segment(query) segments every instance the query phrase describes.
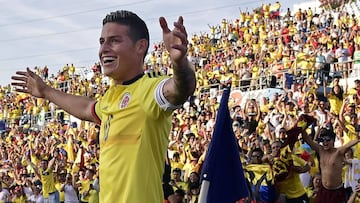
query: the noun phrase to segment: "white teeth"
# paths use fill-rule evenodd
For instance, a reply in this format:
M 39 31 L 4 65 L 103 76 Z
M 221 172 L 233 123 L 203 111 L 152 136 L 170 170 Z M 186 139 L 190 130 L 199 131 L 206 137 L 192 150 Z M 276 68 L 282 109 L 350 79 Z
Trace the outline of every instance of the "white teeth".
M 114 61 L 116 58 L 117 57 L 103 57 L 103 62 L 105 63 Z
M 115 60 L 115 57 L 103 57 L 103 60 Z

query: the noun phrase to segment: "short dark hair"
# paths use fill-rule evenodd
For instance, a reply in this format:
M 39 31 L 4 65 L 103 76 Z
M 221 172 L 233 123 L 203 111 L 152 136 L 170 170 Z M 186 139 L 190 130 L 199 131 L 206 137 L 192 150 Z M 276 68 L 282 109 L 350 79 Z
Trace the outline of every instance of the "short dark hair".
M 258 152 L 260 154 L 261 158 L 264 154 L 263 150 L 260 148 L 256 148 L 251 151 L 251 156 L 254 152 Z
M 355 126 L 355 132 L 360 132 L 360 125 L 358 124 L 356 125 Z
M 188 185 L 188 187 L 190 190 L 194 189 L 198 189 L 200 186 L 199 182 L 189 182 Z
M 173 155 L 173 158 L 177 157 L 178 159 L 180 156 L 179 152 L 175 152 Z
M 117 10 L 119 11 L 112 12 L 106 15 L 106 16 L 103 20 L 103 26 L 107 23 L 113 23 L 111 22 L 117 23 L 121 25 L 125 25 L 129 27 L 129 37 L 135 42 L 141 39 L 146 39 L 149 43 L 149 32 L 146 24 L 139 16 L 134 13 L 130 11 L 124 10 Z M 148 46 L 144 55 L 144 57 L 148 53 L 149 44 L 148 42 Z
M 185 196 L 185 191 L 182 189 L 178 189 L 173 193 L 178 194 L 183 197 Z
M 172 172 L 176 172 L 181 173 L 181 169 L 177 168 L 176 168 L 172 170 L 174 171 Z

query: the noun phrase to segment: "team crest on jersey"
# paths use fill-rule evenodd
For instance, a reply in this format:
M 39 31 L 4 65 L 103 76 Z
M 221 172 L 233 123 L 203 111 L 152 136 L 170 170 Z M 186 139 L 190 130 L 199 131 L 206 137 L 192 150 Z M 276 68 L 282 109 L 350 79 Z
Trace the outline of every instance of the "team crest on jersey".
M 119 108 L 122 109 L 128 106 L 128 105 L 130 101 L 131 97 L 130 93 L 125 93 L 122 98 L 120 102 Z

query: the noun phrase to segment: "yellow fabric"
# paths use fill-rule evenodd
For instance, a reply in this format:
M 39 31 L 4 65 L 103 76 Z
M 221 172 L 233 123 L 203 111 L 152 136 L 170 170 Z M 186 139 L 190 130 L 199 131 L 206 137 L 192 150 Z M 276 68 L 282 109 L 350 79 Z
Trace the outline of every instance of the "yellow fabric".
M 179 161 L 180 162 L 175 162 L 172 160 L 171 159 L 171 164 L 172 168 L 175 168 L 173 169 L 178 168 L 182 170 L 183 170 L 184 164 L 183 163 Z
M 351 140 L 355 140 L 356 138 L 355 128 L 354 126 L 350 124 L 346 124 L 345 127 L 345 129 L 346 127 L 348 131 L 346 134 L 344 131 L 344 135 L 345 134 L 343 138 L 344 138 L 344 142 L 343 145 L 344 145 L 351 141 Z
M 23 196 L 22 196 L 14 198 L 12 202 L 15 203 L 26 203 L 27 201 L 27 199 L 25 195 Z
M 289 173 L 286 179 L 282 181 L 277 183 L 279 193 L 281 193 L 285 194 L 287 198 L 296 198 L 302 196 L 306 192 L 304 187 L 300 179 L 299 174 L 293 171 L 294 170 L 289 170 Z M 303 166 L 307 163 L 304 160 L 295 155 L 292 155 L 293 162 L 295 166 Z
M 84 196 L 86 195 L 83 194 L 88 192 L 90 188 L 90 184 L 93 182 L 88 179 L 82 179 L 84 180 L 80 180 L 79 182 L 81 185 L 79 192 L 80 195 L 81 193 L 81 201 L 86 202 L 90 201 L 89 200 L 89 195 Z
M 176 184 L 177 186 L 185 191 L 187 191 L 187 183 L 182 181 L 180 182 L 176 182 Z M 174 186 L 173 185 L 173 189 L 175 192 L 178 188 Z
M 330 112 L 332 113 L 336 113 L 334 114 L 339 115 L 342 104 L 343 101 L 339 99 L 339 98 L 332 94 L 331 93 L 328 97 L 328 98 L 330 105 Z
M 46 171 L 39 170 L 39 172 L 41 176 L 42 187 L 43 193 L 44 198 L 47 198 L 49 193 L 52 193 L 56 191 L 56 187 L 55 187 L 53 170 L 51 169 L 44 170 Z
M 89 191 L 89 194 L 88 203 L 99 203 L 99 193 L 95 190 L 93 189 Z
M 166 112 L 159 107 L 154 98 L 154 93 L 157 86 L 165 77 L 154 78 L 150 78 L 146 75 L 130 85 L 115 85 L 108 90 L 95 106 L 95 112 L 102 122 L 100 132 L 100 166 L 99 170 L 101 179 L 100 182 L 100 202 L 112 202 L 123 203 L 132 202 L 136 203 L 149 202 L 163 202 L 163 194 L 161 182 L 164 169 L 164 160 L 168 143 L 168 136 L 170 131 L 171 117 L 171 112 Z
M 65 196 L 64 191 L 59 190 L 61 189 L 61 183 L 60 182 L 56 182 L 55 185 L 55 187 L 59 193 L 59 198 L 61 202 L 64 202 L 65 200 Z
M 75 153 L 73 140 L 72 136 L 69 136 L 68 139 L 66 147 L 67 151 L 66 149 L 68 157 L 68 161 L 71 162 L 75 161 Z
M 263 174 L 266 174 L 265 180 L 261 182 L 261 185 L 269 186 L 267 184 L 271 182 L 273 184 L 274 184 L 274 180 L 271 168 L 271 166 L 267 164 L 250 164 L 245 166 L 244 165 L 245 172 L 245 176 L 249 181 L 251 183 L 254 185 L 256 185 L 257 181 L 260 179 Z M 252 177 L 249 173 L 253 172 L 255 176 Z

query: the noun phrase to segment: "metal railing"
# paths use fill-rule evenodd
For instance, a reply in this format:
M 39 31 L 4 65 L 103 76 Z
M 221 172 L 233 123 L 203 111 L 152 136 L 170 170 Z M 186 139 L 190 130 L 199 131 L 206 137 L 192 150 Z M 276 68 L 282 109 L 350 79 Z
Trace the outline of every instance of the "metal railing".
M 318 74 L 318 76 L 314 78 L 317 79 L 323 77 L 328 77 L 321 80 L 325 79 L 327 83 L 331 82 L 331 78 L 340 77 L 344 78 L 344 77 L 348 78 L 359 77 L 360 75 L 360 67 L 353 66 L 354 60 L 349 60 L 345 62 L 334 62 L 330 64 L 330 70 L 321 70 L 317 72 L 317 70 L 307 70 L 299 75 L 295 70 L 293 79 L 298 82 L 308 78 L 312 75 Z M 245 79 L 240 79 L 231 84 L 237 84 L 231 87 L 233 91 L 234 90 L 250 91 L 255 90 L 259 90 L 269 88 L 283 88 L 283 74 L 288 72 L 288 70 L 282 70 L 276 73 L 282 76 L 274 78 L 274 73 L 270 75 L 266 75 L 263 73 L 267 70 L 263 70 L 262 74 L 258 77 Z M 198 87 L 199 96 L 203 96 L 204 93 L 209 93 L 211 89 L 216 89 L 216 91 L 221 93 L 222 90 L 225 85 L 222 83 L 218 83 L 216 84 L 212 84 L 205 86 Z M 348 64 L 352 64 L 350 69 L 344 67 L 336 70 L 335 66 L 345 66 Z M 351 73 L 349 72 L 351 69 Z M 257 82 L 250 82 L 255 81 Z

